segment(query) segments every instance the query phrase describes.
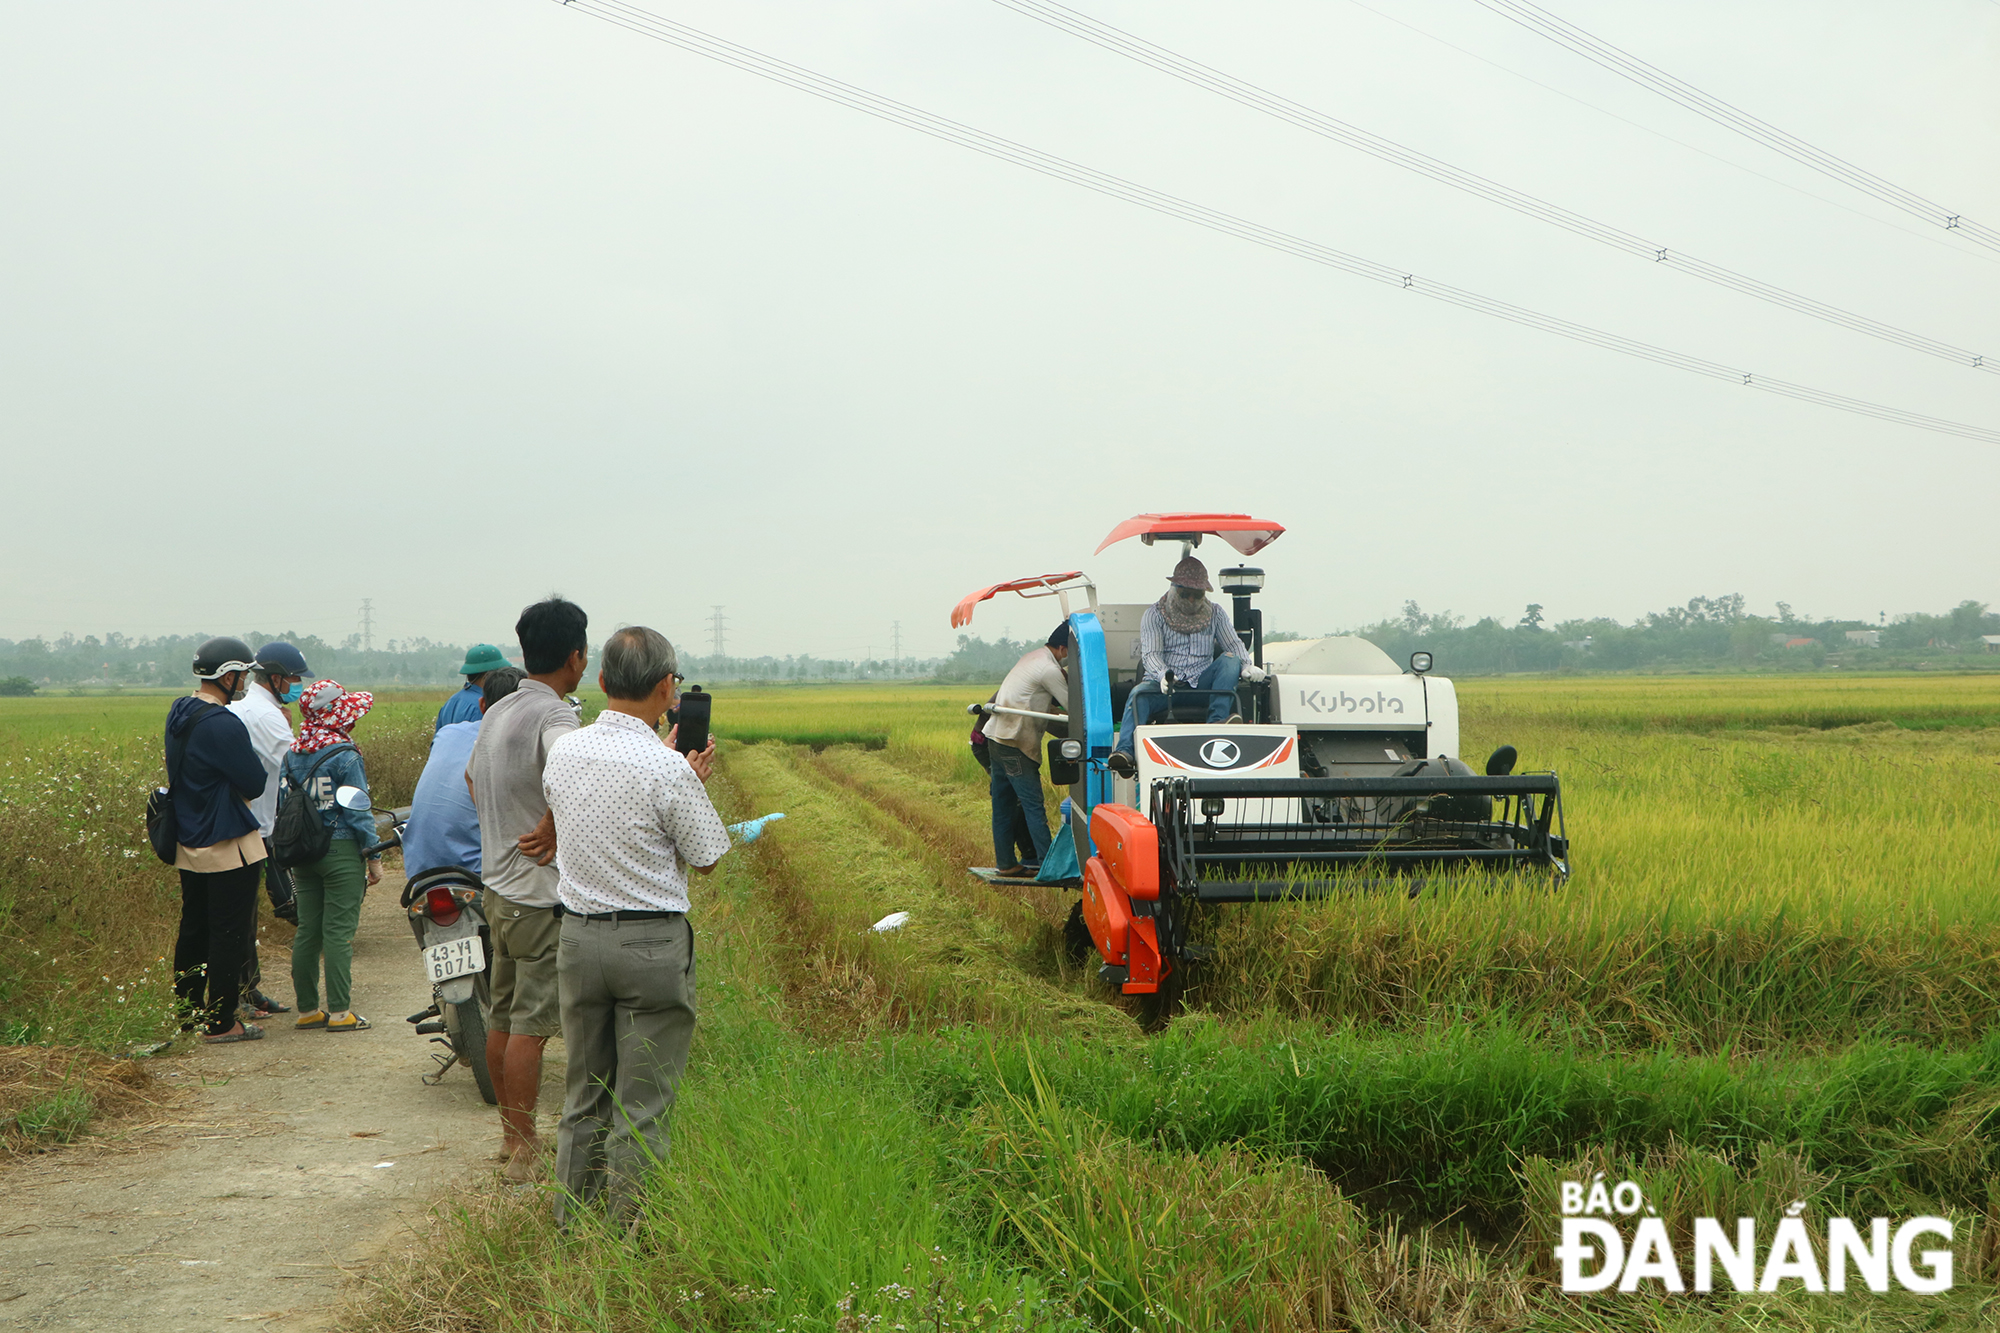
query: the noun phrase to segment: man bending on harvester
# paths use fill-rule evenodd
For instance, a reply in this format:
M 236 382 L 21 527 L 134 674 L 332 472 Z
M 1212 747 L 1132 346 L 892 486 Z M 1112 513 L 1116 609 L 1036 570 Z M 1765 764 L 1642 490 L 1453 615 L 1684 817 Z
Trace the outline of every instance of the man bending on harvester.
M 1233 700 L 1239 677 L 1256 683 L 1265 679 L 1265 671 L 1252 663 L 1224 608 L 1203 595 L 1213 590 L 1202 562 L 1191 555 L 1177 563 L 1167 592 L 1141 618 L 1140 645 L 1143 678 L 1128 696 L 1119 735 L 1107 764 L 1116 775 L 1129 778 L 1135 775 L 1136 728 L 1156 721 L 1170 706 L 1161 684 L 1169 670 L 1181 686 L 1224 692 L 1208 696 L 1206 721 L 1214 724 L 1234 719 Z

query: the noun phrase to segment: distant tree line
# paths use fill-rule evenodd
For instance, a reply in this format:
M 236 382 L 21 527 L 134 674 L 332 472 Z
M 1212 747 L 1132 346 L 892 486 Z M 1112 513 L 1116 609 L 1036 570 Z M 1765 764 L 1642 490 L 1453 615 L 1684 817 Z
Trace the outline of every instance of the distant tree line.
M 1400 662 L 1417 649 L 1433 653 L 1440 671 L 1468 675 L 1525 672 L 1703 669 L 1798 670 L 1840 664 L 1857 667 L 1952 663 L 1992 656 L 1982 638 L 2000 634 L 2000 614 L 1971 599 L 1941 613 L 1907 613 L 1882 621 L 1804 618 L 1780 601 L 1773 616 L 1750 614 L 1740 593 L 1650 612 L 1629 624 L 1603 617 L 1548 623 L 1540 604 L 1530 604 L 1513 624 L 1426 611 L 1410 600 L 1401 615 L 1345 632 L 1370 640 Z M 115 632 L 97 636 L 0 640 L 0 697 L 69 688 L 186 686 L 195 649 L 209 634 L 135 639 Z M 961 634 L 955 650 L 944 658 L 826 659 L 806 654 L 749 658 L 710 655 L 683 657 L 682 672 L 694 681 L 729 680 L 793 683 L 911 679 L 995 682 L 1040 640 L 984 639 Z M 336 646 L 308 634 L 256 631 L 237 635 L 253 647 L 278 638 L 295 643 L 316 674 L 363 686 L 446 687 L 457 682 L 465 646 L 412 637 L 369 651 L 354 634 Z M 1303 636 L 1274 630 L 1270 642 Z
M 748 658 L 712 655 L 680 657 L 680 670 L 692 683 L 719 680 L 789 683 L 935 678 L 943 659 L 821 659 L 808 654 Z
M 1548 622 L 1541 604 L 1530 604 L 1512 625 L 1490 616 L 1471 622 L 1448 611 L 1429 613 L 1410 600 L 1401 615 L 1342 632 L 1372 641 L 1400 663 L 1418 649 L 1431 652 L 1441 673 L 1466 675 L 1526 672 L 1722 669 L 1801 670 L 1828 666 L 1830 659 L 1860 669 L 1930 662 L 1967 664 L 1969 658 L 1990 658 L 1982 636 L 2000 634 L 2000 615 L 1970 599 L 1942 614 L 1907 613 L 1882 621 L 1801 618 L 1783 601 L 1772 616 L 1750 614 L 1741 594 L 1694 598 L 1684 605 L 1646 614 L 1629 624 L 1605 617 Z M 940 679 L 998 680 L 1033 643 L 959 637 L 958 649 L 938 667 Z M 1272 629 L 1267 643 L 1316 636 Z M 1875 643 L 1850 640 L 1849 631 L 1875 635 Z
M 1511 626 L 1489 616 L 1470 624 L 1449 612 L 1427 613 L 1414 601 L 1406 602 L 1402 615 L 1349 631 L 1376 644 L 1399 662 L 1418 649 L 1433 653 L 1439 671 L 1462 674 L 1659 669 L 1805 670 L 1827 666 L 1830 658 L 1858 668 L 1988 656 L 1982 636 L 2000 634 L 2000 618 L 1983 603 L 1969 600 L 1942 614 L 1908 613 L 1883 621 L 1802 618 L 1781 601 L 1772 616 L 1750 614 L 1740 593 L 1715 598 L 1694 597 L 1687 604 L 1649 613 L 1628 624 L 1602 617 L 1547 623 L 1540 605 L 1531 603 Z
M 22 681 L 37 689 L 72 687 L 111 688 L 187 685 L 192 679 L 190 670 L 195 650 L 213 634 L 135 638 L 112 632 L 101 637 L 66 634 L 56 639 L 0 640 L 0 688 Z M 235 633 L 253 649 L 279 638 L 299 646 L 314 674 L 363 685 L 418 687 L 449 684 L 459 679 L 455 670 L 464 660 L 462 647 L 421 638 L 388 641 L 384 647 L 365 651 L 357 634 L 336 646 L 309 634 L 255 630 Z
M 117 633 L 15 641 L 0 639 L 0 697 L 71 688 L 135 688 L 189 685 L 194 652 L 211 634 L 134 638 Z M 336 646 L 308 634 L 258 631 L 236 634 L 253 648 L 280 638 L 299 646 L 314 674 L 357 686 L 418 688 L 448 687 L 458 682 L 466 647 L 418 638 L 388 641 L 381 649 L 365 650 L 356 634 Z M 805 654 L 780 658 L 682 657 L 682 672 L 692 680 L 833 681 L 931 677 L 942 659 L 822 659 Z M 519 653 L 513 644 L 500 645 L 518 663 Z

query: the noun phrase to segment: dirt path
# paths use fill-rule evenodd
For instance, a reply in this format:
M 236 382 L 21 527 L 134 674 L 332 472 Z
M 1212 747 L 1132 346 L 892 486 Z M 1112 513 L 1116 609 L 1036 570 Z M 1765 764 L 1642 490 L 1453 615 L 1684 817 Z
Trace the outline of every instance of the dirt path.
M 293 1030 L 291 1013 L 269 1021 L 262 1042 L 195 1049 L 152 1066 L 163 1081 L 191 1089 L 170 1120 L 123 1143 L 116 1134 L 18 1165 L 0 1176 L 0 1328 L 183 1331 L 258 1328 L 297 1330 L 330 1327 L 358 1272 L 405 1248 L 435 1200 L 493 1170 L 498 1114 L 481 1101 L 469 1071 L 454 1067 L 435 1088 L 421 1082 L 439 1048 L 414 1035 L 404 1019 L 430 1002 L 413 941 L 397 902 L 401 880 L 392 874 L 368 894 L 355 947 L 355 1004 L 375 1028 L 352 1036 Z M 552 1041 L 541 1101 L 545 1131 L 551 1132 L 561 1093 L 561 1043 Z M 288 956 L 267 949 L 263 966 L 271 993 L 290 999 Z

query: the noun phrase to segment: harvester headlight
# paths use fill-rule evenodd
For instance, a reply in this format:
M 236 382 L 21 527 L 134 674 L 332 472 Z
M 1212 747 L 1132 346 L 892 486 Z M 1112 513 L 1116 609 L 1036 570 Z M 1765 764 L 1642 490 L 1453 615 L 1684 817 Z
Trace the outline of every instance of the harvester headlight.
M 1214 796 L 1206 796 L 1201 799 L 1201 811 L 1204 817 L 1211 819 L 1219 817 L 1225 812 L 1225 798 Z
M 1073 762 L 1081 760 L 1083 753 L 1083 746 L 1081 741 L 1073 739 L 1060 741 L 1058 748 L 1058 753 L 1063 760 Z
M 1260 568 L 1239 566 L 1220 570 L 1218 575 L 1222 592 L 1235 596 L 1246 596 L 1261 591 L 1264 581 L 1264 571 Z
M 1432 669 L 1433 659 L 1431 652 L 1418 651 L 1411 654 L 1409 661 L 1410 669 L 1416 674 L 1421 675 L 1426 673 Z

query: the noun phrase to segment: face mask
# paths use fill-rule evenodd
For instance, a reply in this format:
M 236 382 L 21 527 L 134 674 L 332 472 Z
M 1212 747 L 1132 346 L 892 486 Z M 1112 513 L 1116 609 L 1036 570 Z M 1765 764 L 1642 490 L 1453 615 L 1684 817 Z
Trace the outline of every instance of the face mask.
M 247 697 L 248 673 L 237 673 L 237 678 L 235 686 L 229 697 L 232 702 L 239 701 Z
M 303 686 L 301 681 L 294 681 L 279 698 L 280 702 L 286 704 L 294 703 L 301 697 Z

